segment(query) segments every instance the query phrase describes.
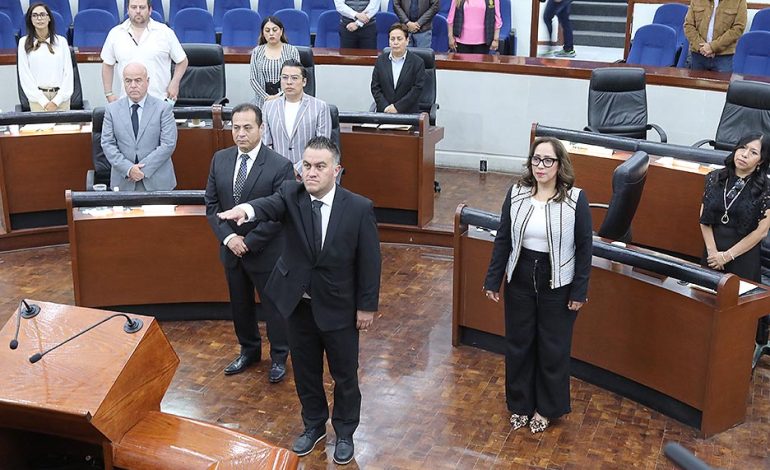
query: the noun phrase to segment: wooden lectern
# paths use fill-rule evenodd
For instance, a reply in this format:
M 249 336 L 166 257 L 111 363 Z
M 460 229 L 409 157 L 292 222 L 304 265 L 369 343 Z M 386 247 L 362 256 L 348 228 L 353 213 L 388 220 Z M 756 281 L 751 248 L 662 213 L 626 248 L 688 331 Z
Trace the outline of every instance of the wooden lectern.
M 46 355 L 37 363 L 30 363 L 30 356 L 48 349 L 109 316 L 112 312 L 35 301 L 42 309 L 35 318 L 21 319 L 17 350 L 0 347 L 0 367 L 5 379 L 0 394 L 0 461 L 9 462 L 21 468 L 28 464 L 15 442 L 25 433 L 35 433 L 101 447 L 106 468 L 177 468 L 182 469 L 207 468 L 297 468 L 298 458 L 293 453 L 231 430 L 159 412 L 161 400 L 174 375 L 179 359 L 153 317 L 131 315 L 142 320 L 144 325 L 140 331 L 130 334 L 124 332 L 125 317 L 116 317 Z M 17 316 L 15 311 L 0 333 L 4 346 L 14 338 Z

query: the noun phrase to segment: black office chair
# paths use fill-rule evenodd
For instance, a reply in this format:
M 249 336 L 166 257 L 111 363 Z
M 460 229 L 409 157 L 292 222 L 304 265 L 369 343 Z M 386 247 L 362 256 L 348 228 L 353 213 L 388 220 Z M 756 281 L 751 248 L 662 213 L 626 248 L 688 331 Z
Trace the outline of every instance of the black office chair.
M 105 155 L 101 145 L 101 139 L 105 109 L 104 107 L 98 107 L 93 110 L 92 117 L 92 161 L 95 169 L 88 170 L 86 177 L 86 191 L 92 191 L 95 184 L 105 184 L 109 189 L 111 176 L 111 165 Z
M 74 49 L 70 46 L 70 53 L 73 66 L 73 92 L 70 99 L 70 110 L 86 110 L 91 108 L 88 101 L 83 100 L 79 71 L 75 54 Z M 18 76 L 18 66 L 17 68 L 17 84 L 20 104 L 15 106 L 15 110 L 18 112 L 30 112 L 29 100 L 22 88 Z
M 226 104 L 228 101 L 226 97 L 226 81 L 223 49 L 219 44 L 182 44 L 189 62 L 188 67 L 181 80 L 179 93 L 175 107 L 200 106 L 210 106 L 214 104 Z M 172 75 L 174 66 L 172 63 Z
M 612 196 L 609 204 L 592 203 L 588 205 L 593 208 L 602 208 L 608 210 L 597 234 L 601 237 L 624 242 L 631 242 L 631 224 L 641 199 L 649 165 L 649 155 L 644 152 L 638 151 L 617 167 L 613 173 L 612 184 Z
M 698 141 L 692 146 L 699 147 L 707 143 L 717 150 L 732 150 L 739 140 L 745 135 L 756 132 L 766 134 L 770 133 L 770 84 L 745 80 L 733 80 L 729 85 L 724 106 L 718 127 L 715 139 Z
M 426 76 L 423 84 L 423 88 L 419 103 L 419 111 L 429 113 L 429 125 L 436 125 L 436 120 L 437 110 L 439 106 L 436 102 L 437 93 L 436 83 L 437 85 L 436 74 L 435 53 L 432 49 L 426 48 L 417 48 L 409 47 L 408 52 L 416 54 L 424 61 Z M 372 112 L 376 111 L 376 103 L 372 103 L 369 110 Z M 383 53 L 390 53 L 390 48 L 383 49 Z
M 667 142 L 667 135 L 659 125 L 648 123 L 645 71 L 641 68 L 621 67 L 612 67 L 608 68 L 597 68 L 592 73 L 589 87 L 588 108 L 588 124 L 584 130 L 597 133 L 610 134 L 647 140 L 647 131 L 653 129 L 659 134 L 661 142 Z
M 314 58 L 312 48 L 303 46 L 296 46 L 299 53 L 301 63 L 307 73 L 307 82 L 304 88 L 305 93 L 311 96 L 315 96 L 316 87 L 315 82 L 315 73 Z

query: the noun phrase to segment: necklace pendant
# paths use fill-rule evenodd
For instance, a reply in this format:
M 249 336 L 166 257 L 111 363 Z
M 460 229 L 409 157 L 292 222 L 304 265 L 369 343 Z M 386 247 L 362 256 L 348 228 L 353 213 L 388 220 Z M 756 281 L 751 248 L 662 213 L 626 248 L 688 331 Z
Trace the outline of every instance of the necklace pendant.
M 722 224 L 727 224 L 729 221 L 729 217 L 727 211 L 726 211 L 722 217 L 721 216 L 721 220 L 720 218 Z

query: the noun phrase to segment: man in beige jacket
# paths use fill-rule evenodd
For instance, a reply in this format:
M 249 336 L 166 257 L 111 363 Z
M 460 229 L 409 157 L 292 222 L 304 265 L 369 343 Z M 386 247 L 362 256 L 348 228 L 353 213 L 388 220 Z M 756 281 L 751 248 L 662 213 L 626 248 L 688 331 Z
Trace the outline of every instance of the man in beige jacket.
M 707 70 L 732 73 L 733 57 L 738 40 L 745 30 L 747 19 L 747 7 L 746 0 L 691 0 L 684 22 L 684 30 L 690 46 L 692 70 Z

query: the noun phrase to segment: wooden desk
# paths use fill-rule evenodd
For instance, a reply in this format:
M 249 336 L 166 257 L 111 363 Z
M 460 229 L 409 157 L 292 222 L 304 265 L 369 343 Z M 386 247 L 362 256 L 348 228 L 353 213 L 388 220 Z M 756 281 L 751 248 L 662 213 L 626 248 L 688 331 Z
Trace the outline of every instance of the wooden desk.
M 428 224 L 433 217 L 435 168 L 435 146 L 444 137 L 443 127 L 431 127 L 423 120 L 419 129 L 415 132 L 371 130 L 347 125 L 342 127 L 341 140 L 345 173 L 341 185 L 354 192 L 365 196 L 373 201 L 378 223 L 392 223 L 422 227 Z
M 229 304 L 229 296 L 223 268 L 219 258 L 218 242 L 205 219 L 205 206 L 178 206 L 165 213 L 149 213 L 140 208 L 132 208 L 126 212 L 93 214 L 93 209 L 72 208 L 68 199 L 70 250 L 72 262 L 75 300 L 77 305 L 92 307 L 135 306 L 139 305 L 213 303 Z
M 691 168 L 675 164 L 671 165 L 660 164 L 658 157 L 652 157 L 642 198 L 632 224 L 632 239 L 634 244 L 683 255 L 693 258 L 700 258 L 703 252 L 704 246 L 699 223 L 699 216 L 705 177 L 713 168 L 702 165 L 696 168 Z M 575 185 L 585 190 L 589 201 L 593 203 L 609 203 L 612 193 L 612 174 L 615 168 L 631 155 L 627 152 L 617 152 L 608 157 L 571 153 L 576 177 Z M 594 229 L 598 230 L 606 210 L 593 209 L 592 213 Z
M 704 436 L 716 434 L 742 422 L 745 416 L 757 319 L 770 309 L 770 293 L 765 289 L 759 294 L 738 298 L 738 278 L 732 275 L 724 277 L 717 296 L 681 286 L 673 279 L 658 279 L 636 271 L 627 266 L 594 257 L 589 290 L 589 302 L 581 309 L 575 326 L 572 346 L 573 374 L 630 397 L 699 429 Z M 487 232 L 470 232 L 456 221 L 455 232 L 453 311 L 453 343 L 481 346 L 501 352 L 504 330 L 503 305 L 486 300 L 481 289 L 491 255 L 493 237 Z

